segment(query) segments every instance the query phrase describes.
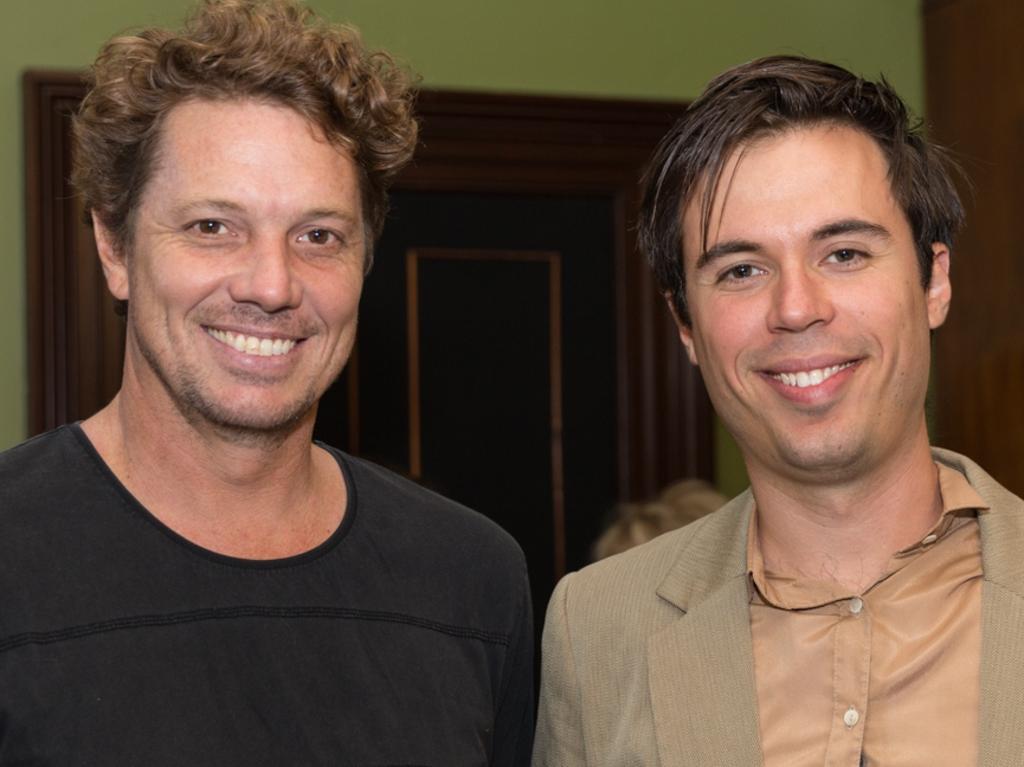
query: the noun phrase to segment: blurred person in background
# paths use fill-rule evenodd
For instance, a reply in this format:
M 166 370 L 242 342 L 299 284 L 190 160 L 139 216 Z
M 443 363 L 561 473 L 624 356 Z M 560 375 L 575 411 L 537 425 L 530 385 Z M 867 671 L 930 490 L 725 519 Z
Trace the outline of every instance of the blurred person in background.
M 653 539 L 662 534 L 690 523 L 714 511 L 726 503 L 728 499 L 707 482 L 699 479 L 685 479 L 676 482 L 665 488 L 655 500 L 643 503 L 625 503 L 616 507 L 613 521 L 593 545 L 593 560 L 597 561 L 622 552 Z

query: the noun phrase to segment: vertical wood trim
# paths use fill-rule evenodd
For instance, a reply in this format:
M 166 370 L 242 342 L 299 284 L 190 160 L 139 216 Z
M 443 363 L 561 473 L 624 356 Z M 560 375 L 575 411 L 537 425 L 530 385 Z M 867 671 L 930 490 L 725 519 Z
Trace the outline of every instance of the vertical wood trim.
M 24 122 L 26 246 L 26 308 L 28 383 L 28 435 L 36 434 L 48 420 L 47 407 L 53 395 L 45 390 L 47 378 L 45 374 L 44 346 L 47 342 L 47 334 L 43 325 L 45 315 L 38 304 L 43 292 L 45 260 L 42 256 L 43 247 L 41 241 L 43 234 L 42 218 L 48 206 L 44 204 L 41 189 L 41 166 L 44 158 L 49 152 L 41 138 L 41 105 L 37 102 L 42 85 L 27 72 L 23 79 L 23 112 Z
M 421 425 L 420 398 L 420 367 L 418 276 L 418 254 L 416 250 L 410 250 L 406 255 L 406 303 L 407 319 L 409 418 L 409 471 L 411 476 L 416 479 L 422 478 Z
M 563 383 L 562 376 L 562 348 L 561 257 L 553 253 L 548 260 L 549 270 L 549 349 L 551 432 L 551 456 L 553 507 L 554 570 L 556 579 L 560 579 L 566 572 L 566 534 L 564 492 L 563 427 L 562 396 Z
M 620 499 L 629 496 L 629 491 L 636 483 L 632 470 L 634 452 L 631 439 L 633 407 L 631 397 L 635 390 L 635 376 L 636 366 L 632 358 L 632 340 L 635 334 L 631 330 L 631 324 L 635 322 L 631 299 L 632 295 L 628 254 L 633 252 L 627 241 L 629 224 L 628 205 L 625 192 L 619 191 L 613 199 L 613 214 L 615 219 L 614 268 L 614 304 L 616 308 L 615 327 L 616 422 L 617 448 L 616 452 L 617 492 Z
M 22 78 L 25 135 L 26 289 L 28 372 L 28 424 L 30 436 L 91 413 L 82 413 L 78 383 L 85 376 L 99 376 L 92 368 L 101 365 L 105 339 L 97 337 L 98 324 L 92 316 L 83 324 L 79 312 L 82 302 L 76 286 L 82 239 L 77 234 L 81 226 L 76 215 L 78 209 L 68 182 L 72 152 L 67 119 L 86 91 L 78 73 L 27 71 Z

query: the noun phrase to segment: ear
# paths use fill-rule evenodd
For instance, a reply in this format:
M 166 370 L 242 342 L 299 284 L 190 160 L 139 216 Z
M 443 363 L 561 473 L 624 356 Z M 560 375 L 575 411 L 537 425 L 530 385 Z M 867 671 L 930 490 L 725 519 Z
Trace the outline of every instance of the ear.
M 680 316 L 673 295 L 672 291 L 665 291 L 663 294 L 678 331 L 680 339 L 687 351 L 688 357 L 693 365 L 699 366 L 697 358 L 695 354 L 691 325 L 684 322 Z
M 934 330 L 943 324 L 947 315 L 951 300 L 951 284 L 949 276 L 950 260 L 949 248 L 944 244 L 936 242 L 931 245 L 933 256 L 932 262 L 931 281 L 926 295 L 929 323 L 929 327 Z
M 94 211 L 92 217 L 95 240 L 102 269 L 110 292 L 116 299 L 124 301 L 129 299 L 129 285 L 127 267 L 124 254 L 116 243 L 116 239 L 113 234 L 103 223 Z

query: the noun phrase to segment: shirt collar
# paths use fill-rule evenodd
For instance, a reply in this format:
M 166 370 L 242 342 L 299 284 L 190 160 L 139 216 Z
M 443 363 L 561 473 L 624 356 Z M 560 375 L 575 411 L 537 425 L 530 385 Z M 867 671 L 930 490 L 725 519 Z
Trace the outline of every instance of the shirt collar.
M 854 596 L 837 583 L 785 576 L 766 572 L 758 540 L 758 515 L 756 505 L 749 519 L 747 542 L 747 566 L 752 598 L 759 596 L 767 603 L 786 609 L 810 608 Z M 928 549 L 951 532 L 965 516 L 973 517 L 980 511 L 989 511 L 989 506 L 959 471 L 940 462 L 936 462 L 942 511 L 937 521 L 919 541 L 897 552 L 893 557 L 893 564 L 882 577 L 883 579 L 901 566 L 902 562 Z

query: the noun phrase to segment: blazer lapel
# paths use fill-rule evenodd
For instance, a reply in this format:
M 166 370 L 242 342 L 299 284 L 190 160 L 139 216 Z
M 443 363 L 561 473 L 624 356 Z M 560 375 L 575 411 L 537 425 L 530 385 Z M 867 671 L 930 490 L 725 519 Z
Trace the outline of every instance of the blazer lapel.
M 946 451 L 934 450 L 935 457 L 963 473 L 991 508 L 979 514 L 984 578 L 982 590 L 982 634 L 980 680 L 979 745 L 979 767 L 1019 767 L 1024 753 L 1024 553 L 1024 502 L 1004 489 L 977 465 L 965 458 Z
M 982 602 L 981 699 L 979 719 L 979 767 L 1018 767 L 1024 757 L 1024 601 L 1020 596 L 986 579 L 983 585 Z
M 651 637 L 647 645 L 649 684 L 660 763 L 665 766 L 760 765 L 762 760 L 760 749 L 746 573 L 746 536 L 753 503 L 748 492 L 709 518 L 682 551 L 660 587 L 657 594 L 681 609 L 681 618 Z
M 761 765 L 749 616 L 749 597 L 745 577 L 737 577 L 674 624 L 652 637 L 648 645 L 649 680 L 659 757 L 662 765 Z

